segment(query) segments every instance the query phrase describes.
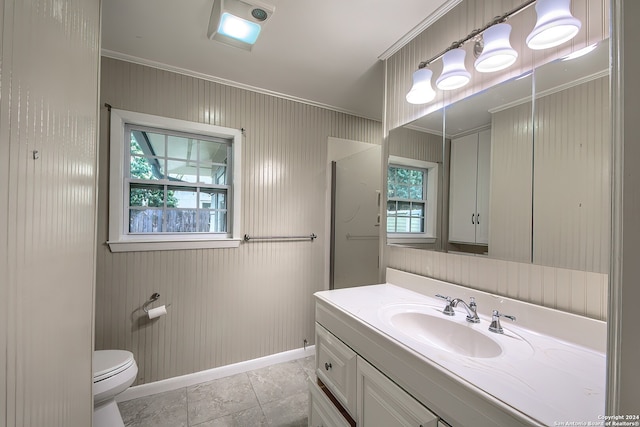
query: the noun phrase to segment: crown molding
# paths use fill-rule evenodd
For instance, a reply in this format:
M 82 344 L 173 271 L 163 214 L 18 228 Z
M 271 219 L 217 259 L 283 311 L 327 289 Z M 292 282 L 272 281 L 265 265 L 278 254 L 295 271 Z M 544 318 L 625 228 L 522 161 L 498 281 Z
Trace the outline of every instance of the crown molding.
M 151 60 L 130 55 L 119 52 L 106 49 L 101 49 L 101 56 L 114 59 L 154 68 L 204 80 L 258 93 L 304 104 L 358 117 L 378 122 L 382 121 L 378 118 L 368 117 L 356 112 L 331 105 L 326 104 L 258 87 L 215 76 Z
M 402 48 L 412 40 L 433 24 L 457 5 L 463 1 L 461 0 L 448 0 L 425 19 L 406 34 L 390 47 L 377 57 L 381 60 L 386 60 Z

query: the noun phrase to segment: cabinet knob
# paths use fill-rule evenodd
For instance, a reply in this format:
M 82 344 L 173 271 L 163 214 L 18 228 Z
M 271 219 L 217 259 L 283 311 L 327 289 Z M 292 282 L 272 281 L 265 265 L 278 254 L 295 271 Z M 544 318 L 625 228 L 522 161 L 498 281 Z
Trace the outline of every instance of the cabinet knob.
M 480 224 L 480 217 L 479 212 L 476 216 L 476 224 L 480 225 L 478 224 Z
M 332 368 L 332 364 L 330 363 L 325 363 L 325 365 L 324 365 L 326 370 L 328 371 L 329 370 Z
M 475 214 L 476 213 L 472 214 L 471 219 L 472 224 L 475 224 Z

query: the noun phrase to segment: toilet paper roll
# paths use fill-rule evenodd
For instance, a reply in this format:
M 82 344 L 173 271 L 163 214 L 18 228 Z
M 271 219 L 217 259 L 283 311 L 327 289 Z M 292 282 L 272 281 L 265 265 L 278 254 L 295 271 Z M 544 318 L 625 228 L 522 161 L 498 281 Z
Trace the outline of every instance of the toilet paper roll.
M 149 319 L 153 319 L 167 314 L 167 310 L 165 305 L 164 305 L 148 310 L 148 315 Z

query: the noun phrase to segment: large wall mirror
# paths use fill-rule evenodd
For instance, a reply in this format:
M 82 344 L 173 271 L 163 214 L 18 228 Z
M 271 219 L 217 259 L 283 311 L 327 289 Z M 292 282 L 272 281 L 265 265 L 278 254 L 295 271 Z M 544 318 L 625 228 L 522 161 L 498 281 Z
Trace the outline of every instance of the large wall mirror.
M 439 250 L 590 272 L 608 273 L 609 268 L 610 168 L 609 43 L 605 40 L 581 57 L 557 60 L 437 111 L 388 133 L 389 153 L 387 223 L 387 244 L 405 245 L 428 250 Z M 411 168 L 425 171 L 426 181 L 437 182 L 437 187 L 430 189 Z M 429 175 L 429 164 L 437 164 L 437 175 Z M 396 167 L 404 162 L 408 169 L 400 175 Z M 429 214 L 435 225 L 429 229 Z

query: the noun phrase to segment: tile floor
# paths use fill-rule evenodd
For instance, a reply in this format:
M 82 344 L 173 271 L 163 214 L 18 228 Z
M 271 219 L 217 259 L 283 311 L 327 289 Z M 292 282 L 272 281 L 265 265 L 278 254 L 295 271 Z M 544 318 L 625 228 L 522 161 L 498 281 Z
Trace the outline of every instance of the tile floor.
M 312 356 L 305 358 L 278 364 L 256 370 L 171 391 L 119 403 L 119 407 L 126 427 L 251 427 L 255 426 L 272 427 L 306 427 L 308 408 L 307 378 L 314 378 L 315 360 Z

